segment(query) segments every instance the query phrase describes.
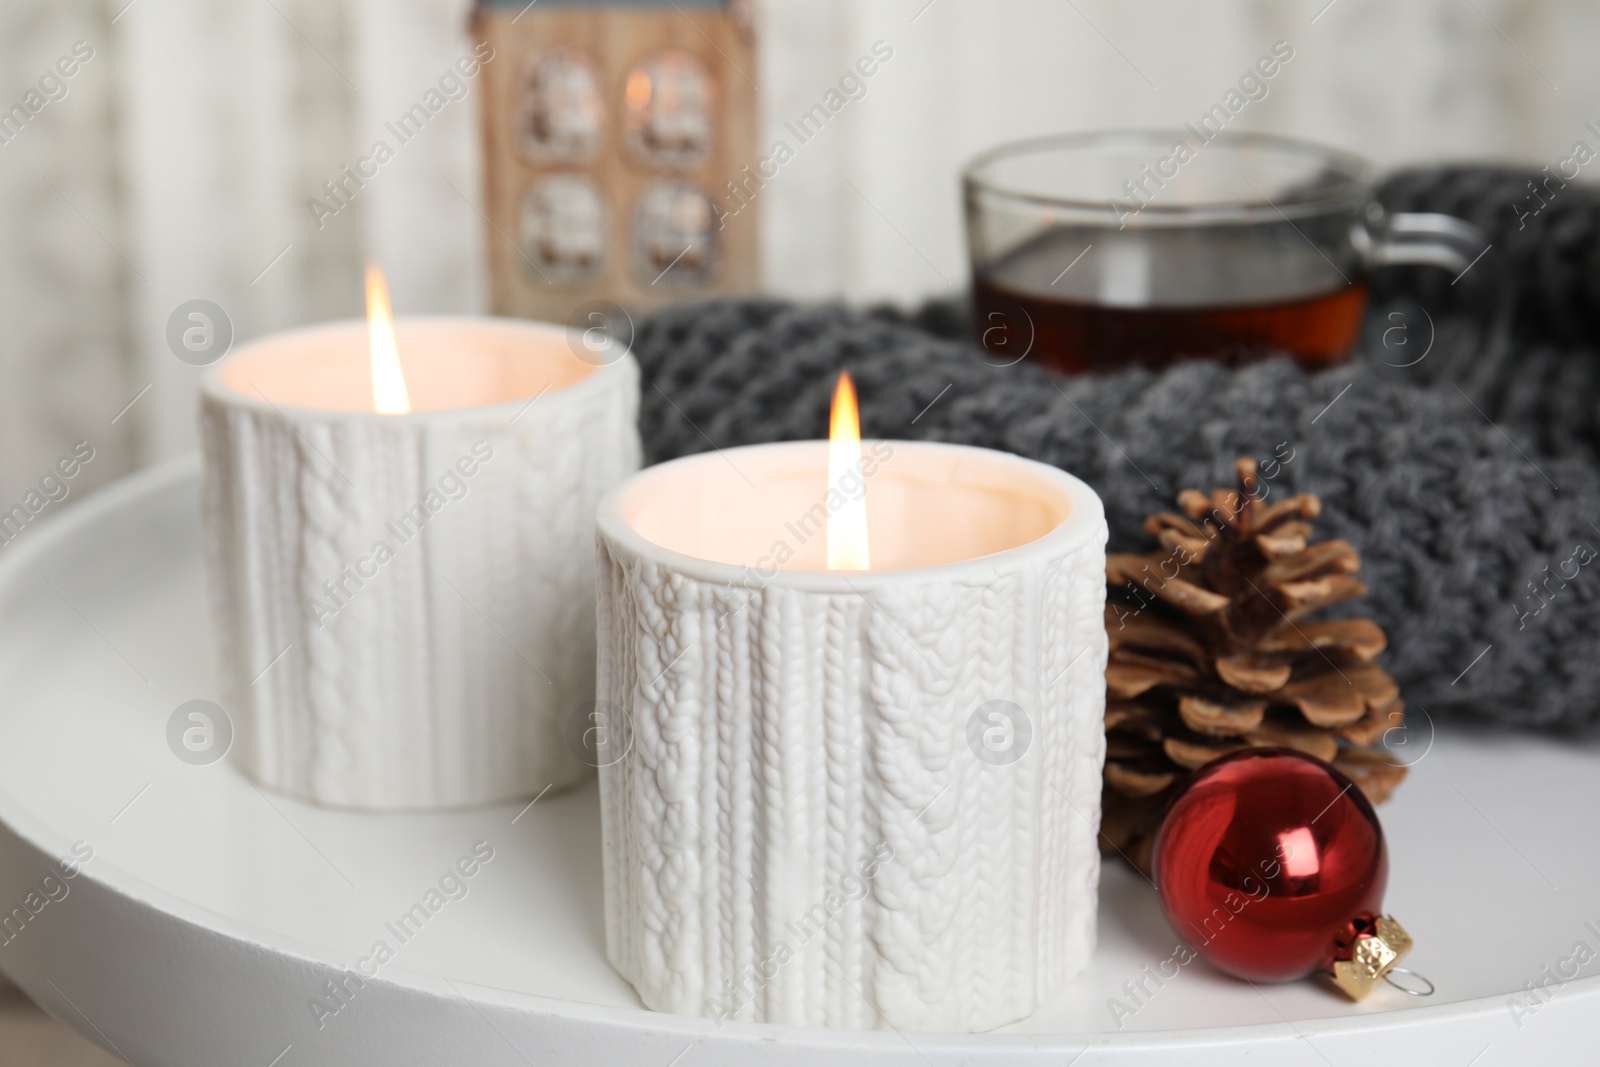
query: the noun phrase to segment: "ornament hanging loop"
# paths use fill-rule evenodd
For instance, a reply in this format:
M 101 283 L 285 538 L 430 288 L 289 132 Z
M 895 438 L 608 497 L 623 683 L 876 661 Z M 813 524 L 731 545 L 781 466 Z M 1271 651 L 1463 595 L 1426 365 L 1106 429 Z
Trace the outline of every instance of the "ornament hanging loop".
M 1414 941 L 1399 923 L 1389 916 L 1368 914 L 1355 918 L 1350 925 L 1351 935 L 1337 949 L 1331 968 L 1334 983 L 1354 1000 L 1362 1000 L 1374 989 L 1378 980 L 1385 978 L 1412 949 Z M 1406 987 L 1391 983 L 1411 993 Z
M 1385 982 L 1411 996 L 1418 997 L 1432 996 L 1436 991 L 1435 984 L 1425 976 L 1419 973 L 1403 967 L 1392 967 L 1382 976 Z M 1426 988 L 1415 987 L 1395 980 L 1395 975 L 1405 975 L 1410 980 L 1422 983 Z

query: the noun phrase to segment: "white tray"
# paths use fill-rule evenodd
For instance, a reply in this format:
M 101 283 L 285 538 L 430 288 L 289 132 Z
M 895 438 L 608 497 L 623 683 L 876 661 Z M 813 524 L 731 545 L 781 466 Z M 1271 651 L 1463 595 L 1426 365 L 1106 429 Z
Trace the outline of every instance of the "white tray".
M 1054 1006 L 1004 1031 L 967 1037 L 729 1025 L 647 1011 L 604 959 L 597 810 L 593 786 L 534 804 L 438 815 L 369 816 L 324 811 L 260 792 L 227 764 L 188 766 L 167 748 L 166 722 L 181 702 L 215 696 L 201 574 L 195 463 L 188 461 L 151 471 L 104 492 L 0 551 L 0 911 L 23 905 L 53 859 L 83 840 L 95 851 L 82 873 L 0 948 L 0 968 L 55 1016 L 138 1065 L 230 1066 L 512 1064 L 728 1065 L 1235 1064 L 1342 1064 L 1368 1060 L 1481 1066 L 1588 1058 L 1600 1029 L 1600 979 L 1593 963 L 1519 1020 L 1510 999 L 1583 944 L 1600 953 L 1600 747 L 1524 736 L 1446 733 L 1431 741 L 1421 711 L 1411 741 L 1424 755 L 1396 799 L 1383 809 L 1393 865 L 1388 907 L 1417 938 L 1412 964 L 1439 985 L 1435 997 L 1417 1001 L 1386 987 L 1358 1006 L 1315 981 L 1254 988 L 1192 963 L 1117 1028 L 1107 1001 L 1176 947 L 1149 885 L 1119 863 L 1105 866 L 1099 950 L 1091 967 Z M 494 858 L 404 946 L 387 928 L 481 839 L 492 843 Z M 381 940 L 396 948 L 396 957 L 320 1026 L 311 1002 Z

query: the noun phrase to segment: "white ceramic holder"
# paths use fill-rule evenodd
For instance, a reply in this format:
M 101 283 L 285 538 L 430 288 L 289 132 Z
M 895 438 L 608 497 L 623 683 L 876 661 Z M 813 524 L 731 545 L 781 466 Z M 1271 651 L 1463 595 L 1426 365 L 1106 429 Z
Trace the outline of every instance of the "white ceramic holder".
M 873 571 L 826 571 L 825 524 L 854 487 L 828 489 L 826 441 L 765 445 L 685 458 L 640 472 L 599 505 L 599 696 L 611 730 L 601 772 L 608 955 L 651 1009 L 800 1026 L 977 1032 L 1032 1014 L 1088 962 L 1095 936 L 1106 635 L 1103 623 L 1105 526 L 1101 501 L 1084 483 L 1054 468 L 987 449 L 878 440 L 863 447 Z
M 207 371 L 202 384 L 203 505 L 210 585 L 220 648 L 222 704 L 235 724 L 234 758 L 253 779 L 276 790 L 324 805 L 370 809 L 421 809 L 490 803 L 571 785 L 590 770 L 566 732 L 594 691 L 593 511 L 598 498 L 638 467 L 638 367 L 626 351 L 602 366 L 581 360 L 562 328 L 510 320 L 402 317 L 395 325 L 414 412 L 394 416 L 374 413 L 365 322 L 344 322 L 279 334 L 246 347 Z

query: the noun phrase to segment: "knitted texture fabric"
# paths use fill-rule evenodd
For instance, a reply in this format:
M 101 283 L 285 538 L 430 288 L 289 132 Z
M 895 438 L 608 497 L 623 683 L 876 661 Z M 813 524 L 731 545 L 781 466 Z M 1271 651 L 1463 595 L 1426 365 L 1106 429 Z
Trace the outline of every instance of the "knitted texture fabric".
M 1112 552 L 1149 550 L 1143 517 L 1170 508 L 1179 490 L 1232 485 L 1235 458 L 1255 455 L 1269 471 L 1268 494 L 1313 492 L 1324 501 L 1315 536 L 1346 538 L 1361 552 L 1369 595 L 1345 609 L 1374 617 L 1390 634 L 1384 664 L 1400 683 L 1416 724 L 1428 718 L 1472 718 L 1556 729 L 1593 728 L 1600 718 L 1600 442 L 1600 191 L 1570 184 L 1534 216 L 1527 181 L 1547 176 L 1505 169 L 1455 168 L 1397 174 L 1381 192 L 1390 208 L 1454 213 L 1483 225 L 1494 241 L 1480 278 L 1451 279 L 1413 269 L 1386 271 L 1376 281 L 1367 335 L 1348 364 L 1315 374 L 1279 358 L 1234 370 L 1200 361 L 1097 377 L 1062 378 L 1031 365 L 995 366 L 968 339 L 960 305 L 935 304 L 911 314 L 755 299 L 676 307 L 641 322 L 633 344 L 644 371 L 641 429 L 649 461 L 756 442 L 823 437 L 836 372 L 849 369 L 859 390 L 865 435 L 951 441 L 1005 450 L 1059 466 L 1088 481 L 1105 501 Z M 1498 283 L 1515 287 L 1517 315 L 1509 339 L 1484 336 L 1485 291 Z

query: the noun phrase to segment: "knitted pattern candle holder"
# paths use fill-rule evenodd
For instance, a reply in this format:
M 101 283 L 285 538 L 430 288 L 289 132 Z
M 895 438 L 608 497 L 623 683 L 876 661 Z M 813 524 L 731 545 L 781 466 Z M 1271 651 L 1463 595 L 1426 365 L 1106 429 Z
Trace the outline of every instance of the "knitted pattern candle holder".
M 1033 462 L 962 446 L 896 443 L 871 484 L 874 571 L 776 570 L 764 533 L 745 538 L 757 547 L 741 554 L 738 530 L 766 520 L 800 566 L 814 566 L 821 507 L 805 508 L 803 489 L 784 506 L 765 487 L 782 482 L 824 482 L 824 442 L 796 442 L 689 458 L 641 472 L 600 504 L 600 698 L 613 730 L 601 770 L 608 955 L 652 1009 L 793 1025 L 965 1032 L 986 1030 L 1030 1014 L 1086 964 L 1094 941 L 1106 635 L 1103 622 L 1105 525 L 1098 497 L 1074 477 Z M 980 529 L 941 563 L 928 554 L 893 569 L 893 541 L 958 542 L 960 515 Z M 948 511 L 928 515 L 916 504 L 941 499 Z M 718 563 L 680 550 L 698 545 Z
M 283 402 L 254 382 L 277 372 L 294 350 L 365 353 L 365 324 L 336 324 L 269 338 L 211 369 L 204 381 L 201 410 L 208 568 L 221 654 L 223 701 L 236 722 L 235 759 L 262 785 L 317 803 L 372 809 L 427 808 L 490 803 L 572 784 L 589 771 L 564 731 L 594 690 L 592 511 L 599 496 L 637 467 L 637 368 L 630 355 L 602 367 L 580 362 L 560 329 L 524 323 L 464 320 L 400 320 L 401 349 L 439 352 L 438 366 L 410 357 L 407 370 L 444 393 L 478 374 L 491 401 L 394 417 Z M 296 369 L 314 377 L 313 356 Z M 475 367 L 473 345 L 489 353 Z

